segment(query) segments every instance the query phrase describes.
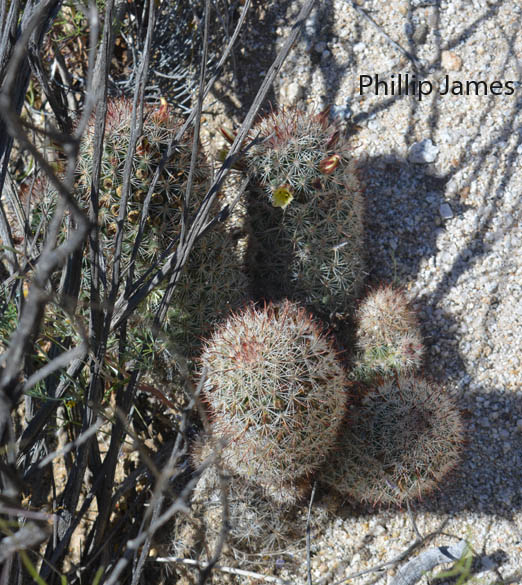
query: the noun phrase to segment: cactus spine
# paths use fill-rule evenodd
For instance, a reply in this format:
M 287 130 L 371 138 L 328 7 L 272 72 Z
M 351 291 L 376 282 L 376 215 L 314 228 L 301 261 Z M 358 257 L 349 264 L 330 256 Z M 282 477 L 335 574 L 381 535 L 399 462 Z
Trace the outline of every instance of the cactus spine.
M 356 315 L 358 323 L 357 334 L 358 359 L 352 374 L 354 378 L 363 381 L 370 381 L 377 376 L 389 376 L 395 374 L 403 374 L 412 373 L 420 368 L 424 351 L 420 329 L 415 315 L 408 305 L 407 299 L 403 293 L 389 286 L 384 286 L 373 291 L 364 298 L 360 305 Z

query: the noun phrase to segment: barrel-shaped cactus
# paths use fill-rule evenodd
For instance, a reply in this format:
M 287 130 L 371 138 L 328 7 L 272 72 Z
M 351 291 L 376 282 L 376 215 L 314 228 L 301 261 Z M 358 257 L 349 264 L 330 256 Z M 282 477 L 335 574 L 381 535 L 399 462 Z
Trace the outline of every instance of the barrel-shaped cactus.
M 268 305 L 261 309 L 252 306 L 234 315 L 220 325 L 205 345 L 201 360 L 201 369 L 206 372 L 203 388 L 210 412 L 214 435 L 228 442 L 223 454 L 223 463 L 232 472 L 259 484 L 278 486 L 294 483 L 319 467 L 325 460 L 335 444 L 337 432 L 344 416 L 347 399 L 345 374 L 330 340 L 306 311 L 287 301 L 279 305 Z
M 350 158 L 347 144 L 336 125 L 329 122 L 328 109 L 315 116 L 294 108 L 284 108 L 261 119 L 251 131 L 251 138 L 258 140 L 247 152 L 247 162 L 249 170 L 259 180 L 275 207 L 286 207 L 295 197 L 303 202 L 313 199 L 317 193 L 343 188 L 346 178 L 345 162 Z
M 260 141 L 247 152 L 247 160 L 249 171 L 267 193 L 269 197 L 252 202 L 251 207 L 258 243 L 252 263 L 255 284 L 258 294 L 275 298 L 287 297 L 305 304 L 326 317 L 337 313 L 343 316 L 349 312 L 364 280 L 363 227 L 363 213 L 362 192 L 356 163 L 350 155 L 347 142 L 335 125 L 328 122 L 327 111 L 315 116 L 298 110 L 290 109 L 264 117 L 251 132 Z
M 138 257 L 142 269 L 156 259 L 170 241 L 179 235 L 182 210 L 190 163 L 193 138 L 189 135 L 177 145 L 173 155 L 166 163 L 150 199 L 142 241 L 138 249 Z M 159 106 L 147 106 L 144 117 L 142 133 L 133 156 L 130 175 L 131 185 L 123 229 L 124 262 L 128 262 L 138 231 L 139 222 L 143 213 L 145 200 L 153 176 L 165 152 L 181 126 L 181 120 L 173 115 L 167 103 L 163 101 Z M 122 194 L 124 168 L 128 155 L 132 125 L 132 102 L 126 99 L 108 100 L 101 165 L 98 218 L 100 229 L 100 237 L 105 249 L 111 250 L 115 235 Z M 81 144 L 78 166 L 78 186 L 85 194 L 85 200 L 89 197 L 92 177 L 93 159 L 93 137 L 96 129 L 93 115 Z M 209 168 L 201 154 L 198 159 L 191 195 L 191 210 L 197 209 L 208 187 Z
M 421 366 L 424 350 L 420 330 L 416 317 L 405 296 L 401 291 L 390 286 L 383 286 L 369 293 L 362 301 L 356 313 L 358 325 L 356 335 L 358 354 L 356 365 L 352 373 L 353 378 L 363 381 L 368 381 L 377 376 L 384 376 L 413 373 Z
M 421 497 L 437 487 L 443 478 L 458 462 L 463 443 L 463 425 L 460 414 L 450 396 L 437 387 L 424 380 L 411 377 L 403 377 L 396 380 L 389 380 L 370 390 L 362 399 L 361 404 L 354 408 L 339 437 L 339 447 L 323 470 L 322 479 L 340 493 L 356 501 L 374 504 L 401 504 Z

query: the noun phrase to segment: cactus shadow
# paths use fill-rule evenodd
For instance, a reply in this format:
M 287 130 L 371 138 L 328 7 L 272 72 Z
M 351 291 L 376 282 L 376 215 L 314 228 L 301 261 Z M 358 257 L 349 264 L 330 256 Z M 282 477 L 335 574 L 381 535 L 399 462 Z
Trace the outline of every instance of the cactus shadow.
M 485 389 L 461 396 L 460 406 L 464 407 L 467 431 L 466 445 L 460 462 L 454 473 L 444 480 L 438 492 L 416 505 L 417 509 L 442 514 L 453 514 L 466 511 L 511 519 L 515 513 L 522 509 L 522 435 L 517 429 L 517 422 L 522 416 L 522 398 L 506 394 L 497 390 Z

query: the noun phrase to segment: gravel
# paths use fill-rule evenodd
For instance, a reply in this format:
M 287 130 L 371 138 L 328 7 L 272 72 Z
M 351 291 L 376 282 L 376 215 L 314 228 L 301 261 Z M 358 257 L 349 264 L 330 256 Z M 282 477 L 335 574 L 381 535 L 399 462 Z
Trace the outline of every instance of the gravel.
M 315 9 L 305 28 L 305 34 L 281 71 L 273 98 L 280 105 L 290 105 L 289 97 L 300 99 L 301 106 L 315 112 L 333 103 L 333 113 L 353 131 L 353 155 L 361 161 L 361 173 L 366 182 L 366 216 L 369 283 L 400 282 L 417 310 L 428 348 L 424 373 L 456 396 L 465 414 L 469 440 L 459 469 L 433 496 L 413 506 L 420 533 L 445 530 L 424 547 L 453 544 L 466 537 L 480 561 L 477 575 L 481 583 L 508 577 L 522 568 L 522 403 L 522 90 L 518 82 L 512 95 L 439 95 L 447 76 L 452 81 L 500 81 L 505 91 L 507 81 L 520 81 L 522 7 L 517 3 L 486 0 L 356 1 L 401 46 L 426 64 L 424 75 L 414 71 L 411 62 L 345 0 L 332 0 Z M 346 503 L 324 530 L 313 535 L 312 574 L 314 585 L 327 575 L 330 583 L 403 553 L 415 538 L 406 510 L 358 510 Z M 387 81 L 406 73 L 431 82 L 434 89 L 430 95 L 375 95 L 374 90 L 359 94 L 359 75 L 371 75 Z M 276 49 L 284 41 L 303 2 L 266 5 L 277 36 Z M 278 575 L 306 583 L 305 556 L 301 554 L 292 570 L 284 569 Z M 380 572 L 379 583 L 390 581 L 396 568 Z M 368 575 L 350 580 L 356 584 L 367 582 Z M 271 574 L 274 564 L 269 562 L 266 571 Z M 287 91 L 290 83 L 301 89 Z

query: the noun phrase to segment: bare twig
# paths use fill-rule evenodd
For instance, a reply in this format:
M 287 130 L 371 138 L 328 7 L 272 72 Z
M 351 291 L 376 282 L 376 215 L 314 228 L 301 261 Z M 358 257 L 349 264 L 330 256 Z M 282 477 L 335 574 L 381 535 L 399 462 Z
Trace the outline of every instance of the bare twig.
M 103 423 L 103 419 L 99 419 L 96 423 L 84 432 L 80 434 L 78 438 L 74 441 L 69 443 L 64 447 L 51 453 L 38 463 L 38 468 L 41 469 L 51 462 L 55 459 L 64 455 L 68 453 L 86 441 L 98 431 L 101 427 Z
M 79 359 L 83 359 L 87 352 L 88 346 L 86 342 L 84 341 L 77 346 L 59 355 L 51 361 L 37 370 L 24 384 L 23 388 L 23 392 L 26 392 L 42 380 L 46 378 L 56 371 L 65 367 L 70 364 L 74 360 Z
M 425 536 L 420 540 L 417 539 L 401 553 L 388 561 L 381 563 L 367 569 L 351 573 L 339 580 L 333 583 L 333 585 L 342 585 L 355 578 L 364 575 L 380 572 L 389 567 L 395 566 L 407 558 L 422 545 L 431 540 L 440 534 L 440 529 Z M 319 580 L 316 585 L 323 585 L 331 579 L 331 573 L 329 573 Z
M 79 143 L 79 139 L 77 134 L 65 140 L 63 144 L 67 158 L 65 178 L 62 182 L 53 171 L 51 166 L 38 151 L 28 138 L 24 130 L 24 126 L 16 108 L 16 84 L 18 80 L 18 73 L 23 64 L 31 37 L 49 8 L 50 2 L 43 2 L 34 12 L 15 46 L 5 74 L 4 88 L 0 96 L 0 107 L 8 132 L 19 141 L 22 146 L 30 151 L 61 196 L 56 212 L 51 222 L 41 255 L 35 269 L 34 277 L 20 321 L 7 350 L 6 364 L 0 379 L 0 387 L 5 393 L 8 403 L 15 403 L 21 390 L 20 383 L 18 379 L 23 361 L 32 339 L 39 327 L 47 297 L 44 289 L 51 275 L 82 242 L 88 230 L 88 221 L 71 194 L 74 181 L 74 174 Z M 57 234 L 66 206 L 70 209 L 76 223 L 76 229 L 64 243 L 56 247 Z M 3 436 L 6 422 L 5 408 L 0 408 L 0 437 Z M 81 134 L 81 124 L 77 130 Z M 96 30 L 96 21 L 92 26 Z
M 203 48 L 201 62 L 200 79 L 198 95 L 195 111 L 194 136 L 193 135 L 191 158 L 185 193 L 182 217 L 181 221 L 180 244 L 185 241 L 189 211 L 190 197 L 199 148 L 199 142 L 201 122 L 201 115 L 204 97 L 204 86 L 207 68 L 209 33 L 210 1 L 206 0 L 205 4 L 204 21 L 204 29 Z
M 8 558 L 21 550 L 25 550 L 39 544 L 48 536 L 47 532 L 41 527 L 33 523 L 28 523 L 17 531 L 6 536 L 0 541 L 0 564 L 5 562 Z
M 467 543 L 464 539 L 453 545 L 434 547 L 423 552 L 415 558 L 409 561 L 404 567 L 400 568 L 390 585 L 413 585 L 419 581 L 426 572 L 431 570 L 439 564 L 451 562 L 458 560 L 463 556 L 468 547 Z
M 214 569 L 221 572 L 255 579 L 270 583 L 274 583 L 278 585 L 293 585 L 293 583 L 274 576 L 269 576 L 254 572 L 241 569 L 219 565 L 214 565 Z M 163 563 L 176 563 L 194 567 L 200 570 L 204 569 L 205 565 L 201 565 L 198 561 L 190 559 L 186 559 L 174 557 L 155 557 L 148 560 Z
M 417 526 L 413 512 L 411 508 L 411 505 L 409 500 L 407 498 L 406 502 L 408 514 L 415 534 L 418 540 L 422 540 L 422 536 L 419 531 Z

